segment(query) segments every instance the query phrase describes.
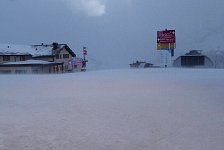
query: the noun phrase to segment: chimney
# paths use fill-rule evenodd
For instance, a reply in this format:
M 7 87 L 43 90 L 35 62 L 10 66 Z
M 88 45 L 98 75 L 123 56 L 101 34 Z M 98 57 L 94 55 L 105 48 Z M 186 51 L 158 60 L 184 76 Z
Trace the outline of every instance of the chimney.
M 56 50 L 57 49 L 59 44 L 55 42 L 53 44 L 52 42 L 53 49 Z

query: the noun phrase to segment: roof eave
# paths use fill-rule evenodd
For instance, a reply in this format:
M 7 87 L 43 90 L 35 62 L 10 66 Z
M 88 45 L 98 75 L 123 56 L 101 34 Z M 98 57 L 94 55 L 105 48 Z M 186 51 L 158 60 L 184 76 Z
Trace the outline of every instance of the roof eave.
M 64 47 L 72 56 L 72 57 L 76 57 L 76 55 L 70 48 L 66 43 Z

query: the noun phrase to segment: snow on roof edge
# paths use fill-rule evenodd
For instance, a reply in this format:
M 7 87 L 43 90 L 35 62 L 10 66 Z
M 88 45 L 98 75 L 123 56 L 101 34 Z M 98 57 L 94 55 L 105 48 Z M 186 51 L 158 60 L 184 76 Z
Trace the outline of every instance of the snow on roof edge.
M 12 62 L 7 62 L 2 64 L 5 65 L 18 65 L 31 64 L 29 65 L 36 64 L 44 64 L 42 65 L 47 64 L 51 64 L 56 62 L 51 62 L 40 60 L 35 60 L 31 59 L 31 60 L 22 61 Z

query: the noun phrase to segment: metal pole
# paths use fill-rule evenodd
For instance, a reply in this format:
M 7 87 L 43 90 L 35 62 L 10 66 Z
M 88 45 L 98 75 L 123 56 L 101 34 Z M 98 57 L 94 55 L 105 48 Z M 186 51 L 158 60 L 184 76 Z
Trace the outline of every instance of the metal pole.
M 215 54 L 215 68 L 217 68 L 217 51 Z

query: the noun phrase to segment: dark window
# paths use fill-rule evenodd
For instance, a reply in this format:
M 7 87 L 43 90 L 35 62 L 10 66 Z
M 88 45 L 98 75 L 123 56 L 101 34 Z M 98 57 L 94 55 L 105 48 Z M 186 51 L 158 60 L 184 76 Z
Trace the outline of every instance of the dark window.
M 56 59 L 59 59 L 59 54 L 56 54 Z
M 69 58 L 69 54 L 63 54 L 63 58 Z
M 20 56 L 20 61 L 25 61 L 25 56 Z
M 11 70 L 0 70 L 0 74 L 10 74 L 11 72 Z
M 18 74 L 24 74 L 28 72 L 25 70 L 15 70 L 15 73 Z
M 191 66 L 204 65 L 204 56 L 181 56 L 181 65 L 184 66 Z
M 38 70 L 32 70 L 32 73 L 37 74 L 38 72 Z
M 3 61 L 10 61 L 10 56 L 3 56 Z

